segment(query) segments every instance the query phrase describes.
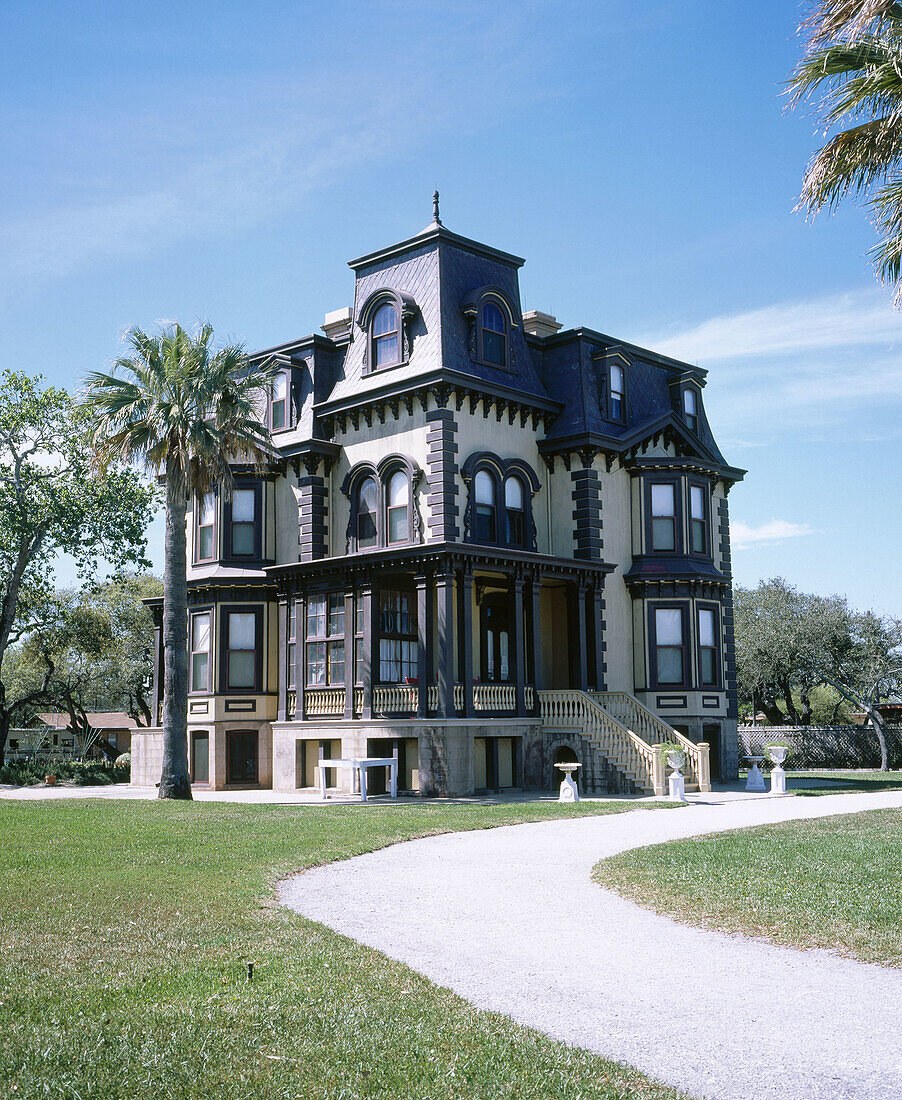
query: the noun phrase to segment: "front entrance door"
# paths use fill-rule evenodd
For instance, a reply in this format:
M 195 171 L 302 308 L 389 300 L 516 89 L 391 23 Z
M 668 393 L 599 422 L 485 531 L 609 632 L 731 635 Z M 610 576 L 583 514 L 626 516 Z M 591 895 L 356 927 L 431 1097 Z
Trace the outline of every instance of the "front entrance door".
M 511 678 L 511 640 L 508 601 L 504 595 L 494 595 L 484 599 L 481 610 L 481 678 L 484 683 L 508 682 Z
M 253 784 L 258 782 L 258 733 L 254 731 L 228 731 L 227 736 L 227 784 Z

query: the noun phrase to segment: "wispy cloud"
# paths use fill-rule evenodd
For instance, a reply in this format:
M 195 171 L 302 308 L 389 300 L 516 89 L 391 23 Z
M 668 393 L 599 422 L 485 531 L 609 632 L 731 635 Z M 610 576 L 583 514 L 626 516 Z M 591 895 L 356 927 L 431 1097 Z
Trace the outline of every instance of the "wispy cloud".
M 756 526 L 737 521 L 731 523 L 731 539 L 733 548 L 738 550 L 765 547 L 784 542 L 789 539 L 801 537 L 817 533 L 810 526 L 772 518 L 771 520 Z
M 650 346 L 667 355 L 696 362 L 751 356 L 775 355 L 858 346 L 884 345 L 902 339 L 902 315 L 892 309 L 888 291 L 862 290 L 788 303 L 779 303 L 751 311 L 716 317 L 674 334 L 653 337 Z
M 7 284 L 66 276 L 112 260 L 158 254 L 179 241 L 232 233 L 296 209 L 314 189 L 338 184 L 354 171 L 408 158 L 418 143 L 494 124 L 521 114 L 525 99 L 557 95 L 550 83 L 529 79 L 529 29 L 513 3 L 500 5 L 493 18 L 477 14 L 477 5 L 463 5 L 456 27 L 423 42 L 415 57 L 389 75 L 368 63 L 379 48 L 371 35 L 341 36 L 341 49 L 286 71 L 234 74 L 218 85 L 179 86 L 177 93 L 159 89 L 159 105 L 154 111 L 112 101 L 94 113 L 65 111 L 40 119 L 48 159 L 57 161 L 57 169 L 17 183 L 19 193 L 32 192 L 31 201 L 0 203 L 0 252 Z M 24 149 L 31 139 L 31 128 L 22 122 L 19 140 Z M 357 54 L 366 55 L 368 64 L 356 64 Z

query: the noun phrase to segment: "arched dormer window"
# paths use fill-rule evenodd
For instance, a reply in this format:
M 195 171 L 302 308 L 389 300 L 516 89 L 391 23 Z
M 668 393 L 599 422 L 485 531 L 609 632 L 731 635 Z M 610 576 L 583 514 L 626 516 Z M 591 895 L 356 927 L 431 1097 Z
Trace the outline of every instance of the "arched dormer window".
M 536 548 L 536 530 L 532 512 L 532 498 L 542 485 L 535 473 L 525 461 L 515 458 L 505 460 L 489 452 L 478 452 L 469 456 L 460 471 L 470 493 L 464 517 L 465 540 L 530 550 Z
M 461 307 L 470 324 L 469 341 L 469 352 L 472 359 L 486 365 L 507 370 L 515 369 L 512 342 L 512 334 L 519 324 L 519 312 L 515 302 L 503 288 L 496 286 L 487 286 L 469 291 L 462 300 Z
M 377 525 L 378 507 L 377 481 L 373 478 L 369 477 L 361 481 L 357 490 L 356 511 L 356 545 L 358 549 L 375 548 L 378 544 L 378 529 Z
M 518 547 L 526 547 L 526 517 L 525 494 L 523 483 L 519 476 L 512 475 L 505 478 L 504 487 L 506 530 L 506 541 L 508 545 Z
M 475 503 L 475 537 L 481 542 L 495 542 L 497 526 L 496 519 L 495 480 L 487 470 L 479 470 L 476 474 L 474 481 Z
M 409 530 L 409 518 L 410 484 L 408 476 L 404 471 L 399 469 L 390 475 L 387 485 L 386 503 L 387 525 L 387 542 L 391 544 L 408 542 L 410 537 Z
M 481 324 L 481 332 L 482 358 L 484 362 L 494 365 L 506 367 L 508 363 L 507 347 L 508 341 L 507 325 L 502 311 L 494 301 L 488 301 L 482 306 L 480 318 Z
M 377 309 L 373 317 L 372 332 L 373 364 L 374 369 L 395 365 L 399 362 L 400 348 L 400 338 L 398 312 L 394 304 L 386 302 Z
M 421 526 L 414 491 L 422 471 L 411 459 L 399 453 L 384 457 L 377 465 L 367 461 L 358 464 L 348 473 L 341 486 L 341 491 L 349 500 L 349 520 L 347 530 L 347 553 L 374 549 L 420 541 Z
M 416 303 L 410 295 L 390 288 L 382 288 L 370 294 L 358 313 L 357 322 L 365 337 L 366 341 L 363 357 L 363 374 L 407 363 L 412 349 L 411 322 L 417 311 Z

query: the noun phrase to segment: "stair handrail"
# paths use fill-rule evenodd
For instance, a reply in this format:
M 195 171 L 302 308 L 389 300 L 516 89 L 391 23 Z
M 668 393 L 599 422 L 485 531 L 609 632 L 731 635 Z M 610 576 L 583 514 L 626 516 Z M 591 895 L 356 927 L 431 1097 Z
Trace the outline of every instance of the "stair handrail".
M 663 764 L 653 747 L 602 707 L 585 692 L 574 690 L 546 690 L 538 692 L 543 721 L 580 728 L 589 741 L 595 743 L 610 761 L 633 775 L 641 785 L 652 788 L 657 795 L 665 793 Z
M 664 741 L 672 741 L 680 744 L 686 754 L 689 765 L 690 779 L 697 784 L 700 792 L 711 792 L 710 765 L 710 747 L 706 742 L 696 743 L 678 731 L 633 695 L 627 692 L 618 692 L 598 692 L 590 693 L 599 706 L 605 709 L 603 700 L 607 697 L 618 697 L 627 701 L 645 720 L 644 725 L 652 727 L 658 739 L 657 743 Z

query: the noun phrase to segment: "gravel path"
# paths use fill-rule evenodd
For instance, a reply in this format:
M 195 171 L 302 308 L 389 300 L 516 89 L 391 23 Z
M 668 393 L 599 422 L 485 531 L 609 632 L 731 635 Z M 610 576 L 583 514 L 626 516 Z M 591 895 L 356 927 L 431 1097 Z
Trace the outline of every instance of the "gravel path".
M 902 972 L 838 958 L 824 951 L 801 952 L 743 938 L 689 928 L 642 909 L 590 883 L 590 869 L 602 857 L 661 841 L 746 826 L 902 805 L 902 792 L 819 797 L 720 801 L 707 795 L 689 808 L 547 822 L 435 837 L 406 843 L 295 876 L 281 885 L 284 904 L 408 965 L 481 1008 L 500 1012 L 559 1039 L 635 1066 L 697 1097 L 741 1099 L 769 1097 L 796 1100 L 885 1100 L 902 1096 L 902 1054 L 896 1025 L 902 1001 Z

